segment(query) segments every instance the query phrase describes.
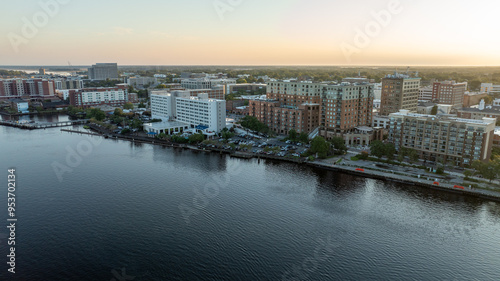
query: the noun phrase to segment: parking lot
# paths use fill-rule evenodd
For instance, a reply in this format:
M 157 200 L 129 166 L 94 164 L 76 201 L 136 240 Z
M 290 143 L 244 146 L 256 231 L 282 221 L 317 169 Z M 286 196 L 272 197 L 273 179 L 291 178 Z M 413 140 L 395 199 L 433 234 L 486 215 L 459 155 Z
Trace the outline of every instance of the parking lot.
M 288 141 L 281 141 L 277 138 L 269 138 L 242 133 L 230 138 L 225 144 L 222 139 L 206 146 L 214 148 L 217 148 L 261 154 L 272 155 L 282 157 L 301 157 L 307 150 L 310 146 L 306 144 Z

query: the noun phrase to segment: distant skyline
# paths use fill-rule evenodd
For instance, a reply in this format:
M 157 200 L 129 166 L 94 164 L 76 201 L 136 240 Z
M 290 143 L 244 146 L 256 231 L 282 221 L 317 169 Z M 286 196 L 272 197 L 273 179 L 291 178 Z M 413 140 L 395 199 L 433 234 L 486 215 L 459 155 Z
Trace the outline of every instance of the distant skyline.
M 419 66 L 500 66 L 500 53 L 497 49 L 500 39 L 496 34 L 500 21 L 496 15 L 498 5 L 495 1 L 479 0 L 475 1 L 385 0 L 338 1 L 332 0 L 238 0 L 130 1 L 25 0 L 21 1 L 4 1 L 0 5 L 6 13 L 0 27 L 0 65 L 68 65 L 89 65 L 99 62 L 116 62 L 120 65 L 266 65 Z

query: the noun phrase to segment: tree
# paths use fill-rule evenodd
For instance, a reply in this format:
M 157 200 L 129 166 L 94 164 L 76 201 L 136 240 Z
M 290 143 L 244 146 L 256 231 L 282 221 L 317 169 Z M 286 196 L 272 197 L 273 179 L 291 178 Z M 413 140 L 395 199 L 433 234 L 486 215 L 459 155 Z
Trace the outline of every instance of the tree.
M 132 110 L 134 107 L 134 105 L 130 102 L 128 102 L 124 104 L 123 108 L 128 110 Z
M 189 141 L 190 144 L 194 144 L 199 143 L 205 140 L 205 136 L 202 134 L 194 134 L 188 137 Z
M 221 133 L 222 138 L 226 141 L 234 136 L 235 135 L 226 128 L 224 128 Z
M 125 128 L 119 133 L 122 134 L 128 134 L 132 131 L 129 130 L 131 129 Z
M 96 108 L 92 108 L 87 110 L 87 118 L 95 118 L 97 121 L 101 121 L 105 119 L 106 118 L 106 114 L 100 109 Z
M 295 129 L 291 129 L 288 134 L 288 138 L 289 140 L 296 141 L 297 137 L 297 131 Z
M 470 179 L 471 175 L 472 177 L 474 173 L 473 172 L 469 170 L 465 170 L 463 173 L 465 177 L 466 180 Z
M 307 133 L 303 132 L 301 132 L 298 137 L 298 141 L 300 141 L 302 143 L 307 143 L 309 142 L 309 138 Z
M 164 89 L 168 87 L 164 84 L 159 84 L 159 85 L 155 87 L 158 89 Z
M 348 150 L 344 140 L 342 137 L 334 136 L 330 141 L 336 151 L 336 154 L 340 155 L 345 153 Z
M 269 127 L 265 124 L 259 121 L 256 117 L 250 116 L 246 116 L 241 119 L 241 126 L 250 130 L 251 130 L 263 133 L 268 133 L 269 131 Z
M 436 105 L 434 105 L 431 111 L 431 115 L 437 115 L 438 111 L 438 106 Z
M 129 126 L 132 128 L 139 129 L 143 128 L 143 121 L 140 120 L 136 118 L 135 118 L 130 122 Z
M 386 154 L 385 151 L 385 144 L 377 139 L 370 144 L 370 154 L 380 159 Z
M 247 83 L 247 80 L 243 78 L 238 78 L 240 79 L 237 79 L 236 83 L 238 84 L 242 84 Z
M 500 175 L 500 162 L 496 161 L 491 161 L 487 162 L 483 162 L 479 171 L 484 178 L 489 180 L 490 182 L 495 179 Z
M 146 108 L 146 106 L 142 101 L 138 106 L 138 108 Z
M 311 153 L 317 153 L 319 158 L 326 158 L 328 155 L 330 148 L 330 146 L 323 137 L 319 136 L 317 136 L 312 140 L 310 149 Z
M 414 162 L 418 161 L 419 157 L 419 156 L 418 152 L 414 149 L 410 148 L 407 149 L 407 154 L 410 160 L 410 162 Z
M 118 116 L 122 116 L 123 114 L 123 113 L 122 109 L 118 108 L 115 108 L 113 115 Z
M 394 159 L 394 155 L 396 152 L 395 146 L 391 143 L 387 144 L 385 144 L 384 151 L 385 156 L 389 159 L 387 160 L 392 160 Z

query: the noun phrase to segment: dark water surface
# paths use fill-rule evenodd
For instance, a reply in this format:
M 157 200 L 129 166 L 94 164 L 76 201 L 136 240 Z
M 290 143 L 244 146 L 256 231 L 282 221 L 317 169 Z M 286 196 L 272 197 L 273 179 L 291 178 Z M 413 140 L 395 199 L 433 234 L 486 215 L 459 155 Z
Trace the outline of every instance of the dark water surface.
M 496 203 L 404 185 L 362 178 L 285 163 L 235 159 L 224 156 L 90 137 L 62 132 L 59 128 L 29 131 L 0 126 L 0 159 L 4 182 L 0 191 L 0 254 L 3 258 L 0 280 L 133 280 L 190 280 L 500 280 L 500 206 Z M 16 168 L 16 213 L 18 220 L 16 227 L 16 275 L 7 272 L 7 170 L 10 166 Z M 49 121 L 58 121 L 58 117 L 51 117 Z

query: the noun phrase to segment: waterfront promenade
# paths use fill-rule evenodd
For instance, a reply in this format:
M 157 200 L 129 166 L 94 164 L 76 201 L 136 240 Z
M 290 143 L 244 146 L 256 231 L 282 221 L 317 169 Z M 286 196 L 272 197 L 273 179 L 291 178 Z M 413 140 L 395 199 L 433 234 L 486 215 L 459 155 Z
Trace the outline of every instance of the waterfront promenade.
M 368 161 L 356 161 L 346 160 L 347 156 L 341 157 L 336 157 L 323 160 L 307 161 L 303 158 L 291 158 L 245 152 L 243 156 L 240 152 L 218 148 L 198 148 L 200 147 L 184 144 L 177 144 L 164 140 L 159 140 L 155 138 L 137 135 L 123 135 L 114 133 L 100 126 L 94 124 L 90 124 L 90 128 L 106 138 L 120 139 L 129 141 L 181 148 L 210 153 L 228 154 L 234 157 L 249 159 L 254 158 L 297 163 L 297 164 L 308 165 L 317 168 L 347 173 L 363 177 L 408 184 L 409 188 L 416 186 L 426 187 L 438 190 L 476 197 L 489 200 L 500 202 L 500 193 L 492 190 L 478 189 L 472 188 L 463 185 L 463 179 L 455 176 L 446 176 L 438 175 L 425 171 L 407 167 L 391 167 L 389 165 Z

